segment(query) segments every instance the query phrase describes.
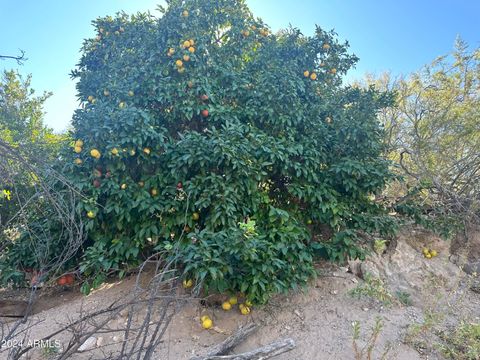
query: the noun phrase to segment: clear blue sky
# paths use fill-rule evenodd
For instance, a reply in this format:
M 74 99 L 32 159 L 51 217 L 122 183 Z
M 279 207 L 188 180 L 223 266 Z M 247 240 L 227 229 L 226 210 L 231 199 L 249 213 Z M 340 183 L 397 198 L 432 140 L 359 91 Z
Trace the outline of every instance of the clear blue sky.
M 455 39 L 458 34 L 473 47 L 480 47 L 480 0 L 405 0 L 401 1 L 361 0 L 247 0 L 253 12 L 269 24 L 274 31 L 291 24 L 299 28 L 306 34 L 311 34 L 316 23 L 326 29 L 335 29 L 341 39 L 349 40 L 352 52 L 361 58 L 357 68 L 349 73 L 349 78 L 358 78 L 367 72 L 378 73 L 389 70 L 396 74 L 414 71 L 437 56 L 449 52 L 452 48 Z M 77 105 L 75 98 L 75 86 L 68 75 L 79 59 L 79 49 L 84 38 L 95 36 L 90 22 L 98 16 L 111 15 L 123 9 L 128 13 L 151 10 L 156 15 L 155 7 L 163 0 L 0 0 L 0 54 L 16 54 L 19 48 L 25 50 L 28 60 L 21 68 L 11 61 L 0 61 L 0 69 L 18 68 L 21 74 L 33 74 L 33 87 L 38 91 L 48 90 L 55 94 L 46 102 L 46 123 L 58 131 L 66 128 Z

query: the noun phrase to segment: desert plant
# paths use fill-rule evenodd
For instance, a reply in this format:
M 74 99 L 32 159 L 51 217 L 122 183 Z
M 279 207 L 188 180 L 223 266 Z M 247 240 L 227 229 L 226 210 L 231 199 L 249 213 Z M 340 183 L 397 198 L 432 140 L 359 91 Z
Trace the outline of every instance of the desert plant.
M 451 359 L 472 360 L 480 358 L 480 324 L 475 323 L 462 322 L 451 331 L 445 332 L 441 336 L 444 343 L 440 345 L 440 347 L 443 353 Z
M 365 297 L 371 299 L 378 301 L 385 305 L 391 305 L 394 299 L 383 280 L 379 277 L 374 276 L 369 273 L 365 274 L 364 282 L 360 284 L 348 292 L 353 296 L 359 298 Z
M 370 335 L 363 347 L 359 346 L 358 342 L 360 338 L 361 328 L 359 320 L 352 323 L 353 336 L 352 337 L 352 344 L 354 355 L 355 360 L 372 360 L 374 352 L 378 344 L 378 338 L 382 331 L 383 326 L 383 322 L 381 318 L 377 317 L 375 320 L 374 326 L 372 327 Z M 389 352 L 391 348 L 390 344 L 387 344 L 379 358 L 382 359 L 386 359 Z

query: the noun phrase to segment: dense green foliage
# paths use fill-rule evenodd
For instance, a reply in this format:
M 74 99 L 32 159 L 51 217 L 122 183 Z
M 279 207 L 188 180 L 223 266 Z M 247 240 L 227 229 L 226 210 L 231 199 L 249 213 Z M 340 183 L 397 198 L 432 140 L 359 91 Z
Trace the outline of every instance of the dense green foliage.
M 60 251 L 59 244 L 52 244 L 49 240 L 40 245 L 38 238 L 49 239 L 51 232 L 59 231 L 51 226 L 55 223 L 44 214 L 48 209 L 47 202 L 38 196 L 38 174 L 33 171 L 52 166 L 58 155 L 64 136 L 55 134 L 43 122 L 43 106 L 49 94 L 37 96 L 31 86 L 31 77 L 23 78 L 15 71 L 5 71 L 0 81 L 0 141 L 2 145 L 0 151 L 0 283 L 19 282 L 25 276 L 21 270 L 27 268 L 40 268 L 42 263 L 46 263 Z M 27 225 L 36 236 L 31 237 L 29 232 L 25 230 Z M 45 258 L 39 254 L 49 254 Z
M 382 132 L 376 118 L 376 112 L 390 102 L 390 96 L 374 91 L 341 86 L 341 77 L 358 59 L 347 53 L 347 45 L 338 43 L 333 33 L 317 28 L 313 37 L 304 36 L 297 29 L 287 29 L 273 36 L 262 21 L 253 17 L 243 1 L 170 1 L 159 19 L 146 15 L 107 17 L 95 21 L 98 37 L 85 42 L 81 60 L 73 75 L 78 81 L 78 95 L 84 106 L 74 114 L 74 138 L 78 140 L 68 155 L 70 162 L 65 169 L 90 199 L 79 205 L 88 220 L 90 246 L 86 252 L 82 269 L 86 274 L 103 273 L 133 265 L 145 254 L 157 249 L 170 249 L 184 260 L 186 275 L 203 282 L 206 288 L 223 291 L 242 291 L 256 301 L 265 301 L 270 294 L 303 284 L 314 273 L 312 260 L 315 250 L 339 260 L 363 255 L 356 239 L 356 231 L 389 233 L 392 227 L 382 208 L 373 202 L 371 195 L 381 190 L 390 176 L 387 162 L 381 158 Z M 330 230 L 334 236 L 322 240 L 317 234 L 322 226 Z M 245 223 L 251 230 L 245 235 Z

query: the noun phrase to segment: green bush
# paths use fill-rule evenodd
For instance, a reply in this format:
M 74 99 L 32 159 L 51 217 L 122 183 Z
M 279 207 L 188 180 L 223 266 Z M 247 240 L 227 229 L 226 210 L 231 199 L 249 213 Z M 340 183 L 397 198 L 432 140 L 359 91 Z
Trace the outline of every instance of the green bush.
M 65 157 L 69 161 L 64 170 L 90 199 L 78 205 L 85 217 L 90 237 L 81 270 L 91 274 L 122 270 L 137 263 L 145 255 L 160 248 L 179 255 L 188 276 L 201 280 L 205 288 L 232 292 L 243 291 L 250 298 L 263 303 L 272 293 L 303 285 L 313 273 L 313 257 L 316 252 L 340 260 L 364 254 L 356 238 L 357 231 L 390 233 L 393 224 L 384 214 L 384 209 L 373 202 L 371 195 L 379 192 L 390 177 L 387 162 L 380 157 L 382 131 L 376 119 L 377 111 L 390 103 L 392 96 L 375 91 L 342 86 L 341 78 L 358 60 L 347 52 L 347 44 L 338 43 L 334 34 L 317 27 L 313 36 L 306 36 L 292 27 L 272 35 L 266 24 L 253 16 L 242 0 L 170 0 L 160 19 L 144 14 L 101 18 L 94 21 L 98 37 L 85 41 L 79 66 L 72 74 L 78 81 L 78 95 L 83 105 L 74 115 L 72 137 L 77 140 Z M 334 235 L 320 242 L 315 235 L 319 227 L 328 227 Z M 245 225 L 254 220 L 254 235 L 245 236 Z

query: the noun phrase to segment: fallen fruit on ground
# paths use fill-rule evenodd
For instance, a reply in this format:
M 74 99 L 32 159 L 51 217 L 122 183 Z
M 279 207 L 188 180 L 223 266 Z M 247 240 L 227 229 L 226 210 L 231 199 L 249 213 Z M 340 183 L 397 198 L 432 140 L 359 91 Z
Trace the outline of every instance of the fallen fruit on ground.
M 430 253 L 431 257 L 436 257 L 438 254 L 436 250 L 431 250 Z
M 205 329 L 210 329 L 213 325 L 213 321 L 209 318 L 208 318 L 203 321 L 202 322 L 202 327 Z
M 226 311 L 227 311 L 231 310 L 232 306 L 232 304 L 231 303 L 227 301 L 228 302 L 223 302 L 222 305 L 222 309 Z
M 193 286 L 193 280 L 191 279 L 184 279 L 183 282 L 183 287 L 185 288 L 189 288 Z
M 207 315 L 203 315 L 200 319 L 201 321 L 202 322 L 208 319 L 209 319 L 211 318 Z
M 230 300 L 228 300 L 231 305 L 236 305 L 238 302 L 238 300 L 236 296 L 233 296 L 228 299 Z
M 242 306 L 240 309 L 241 314 L 244 315 L 248 315 L 251 311 L 250 307 L 246 306 Z

